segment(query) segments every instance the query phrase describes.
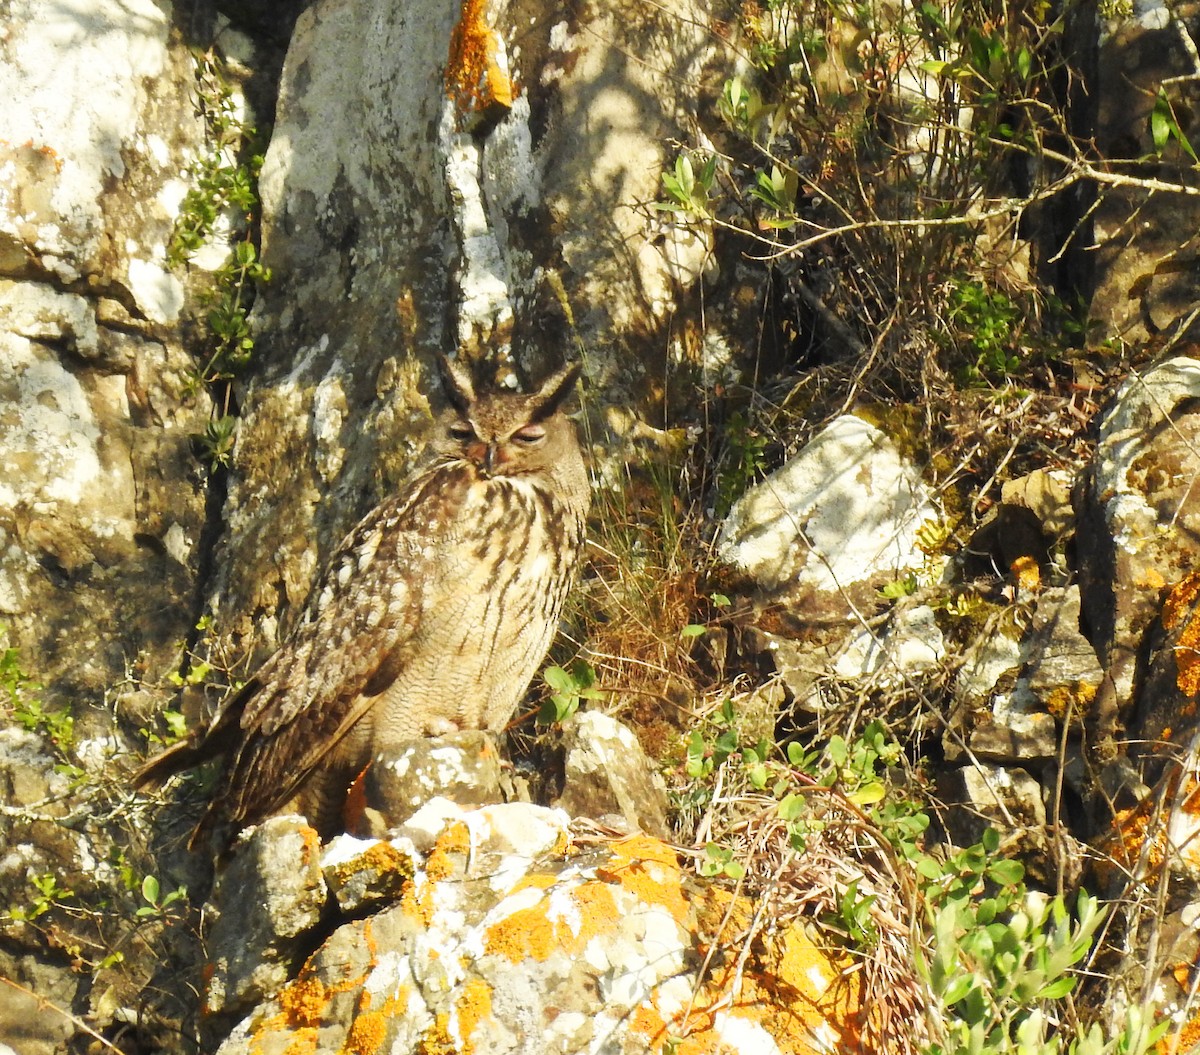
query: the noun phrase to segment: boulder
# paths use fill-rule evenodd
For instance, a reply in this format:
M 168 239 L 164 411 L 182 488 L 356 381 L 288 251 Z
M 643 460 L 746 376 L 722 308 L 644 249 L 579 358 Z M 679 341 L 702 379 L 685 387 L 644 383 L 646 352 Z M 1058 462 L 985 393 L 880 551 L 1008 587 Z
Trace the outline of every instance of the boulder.
M 787 591 L 790 604 L 812 620 L 849 616 L 853 606 L 871 604 L 879 587 L 925 567 L 927 558 L 916 537 L 923 524 L 941 517 L 932 496 L 914 467 L 904 461 L 883 432 L 858 417 L 844 414 L 825 427 L 797 455 L 738 499 L 716 538 L 718 560 L 766 591 Z
M 470 812 L 448 823 L 394 900 L 367 917 L 341 923 L 280 991 L 237 1025 L 218 1055 L 287 1050 L 425 1052 L 560 1053 L 657 1051 L 675 1035 L 699 1049 L 762 1055 L 815 1055 L 852 1040 L 860 984 L 849 960 L 811 938 L 797 922 L 763 933 L 736 970 L 706 970 L 705 948 L 720 920 L 749 920 L 754 909 L 717 886 L 701 885 L 682 869 L 674 849 L 645 835 L 619 840 L 570 840 L 563 813 L 512 803 Z M 379 871 L 370 846 L 337 867 Z
M 1117 714 L 1127 714 L 1132 703 L 1138 657 L 1146 631 L 1158 615 L 1160 588 L 1179 580 L 1196 565 L 1200 532 L 1200 491 L 1194 484 L 1200 469 L 1200 416 L 1193 406 L 1200 393 L 1200 360 L 1177 356 L 1127 378 L 1100 420 L 1097 448 L 1076 492 L 1082 618 L 1088 634 L 1113 685 L 1116 713 L 1108 720 L 1110 736 Z
M 661 838 L 669 836 L 667 817 L 669 806 L 664 782 L 631 730 L 620 722 L 597 711 L 578 713 L 564 723 L 563 746 L 565 757 L 563 790 L 553 804 L 573 817 L 587 817 L 629 832 L 642 832 Z
M 322 875 L 319 838 L 301 817 L 290 816 L 274 817 L 244 834 L 235 847 L 227 867 L 220 873 L 207 910 L 212 923 L 209 937 L 203 1010 L 211 1015 L 241 1012 L 278 992 L 288 979 L 293 959 L 301 947 L 305 934 L 318 923 L 327 900 L 327 889 Z

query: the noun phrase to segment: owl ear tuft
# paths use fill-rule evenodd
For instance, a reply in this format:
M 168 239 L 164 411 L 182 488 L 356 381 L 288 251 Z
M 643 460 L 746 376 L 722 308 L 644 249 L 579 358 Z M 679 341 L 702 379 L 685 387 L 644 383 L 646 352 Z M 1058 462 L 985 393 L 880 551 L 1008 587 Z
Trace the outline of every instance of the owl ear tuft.
M 572 393 L 582 370 L 582 363 L 575 362 L 566 364 L 556 372 L 547 378 L 532 397 L 533 411 L 530 419 L 534 421 L 546 418 L 554 414 Z
M 465 414 L 476 399 L 474 383 L 466 364 L 458 360 L 453 361 L 443 353 L 438 353 L 437 360 L 444 393 L 449 402 L 459 411 Z

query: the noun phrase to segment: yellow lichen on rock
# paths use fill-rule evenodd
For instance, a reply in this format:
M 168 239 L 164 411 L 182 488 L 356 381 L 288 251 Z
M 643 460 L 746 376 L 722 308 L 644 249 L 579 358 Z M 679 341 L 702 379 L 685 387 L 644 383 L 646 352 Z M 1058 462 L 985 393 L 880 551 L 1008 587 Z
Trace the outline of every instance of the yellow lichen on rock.
M 674 850 L 663 842 L 646 836 L 636 836 L 612 844 L 613 862 L 603 870 L 603 874 L 610 877 L 644 901 L 665 907 L 678 922 L 682 923 L 688 918 L 689 904 L 681 886 L 681 870 Z
M 637 1010 L 630 1030 L 644 1039 L 647 1050 L 657 1051 L 670 1041 L 675 1055 L 704 1055 L 716 1051 L 757 1051 L 752 1038 L 760 1038 L 759 1044 L 771 1043 L 783 1055 L 817 1055 L 861 1049 L 857 1026 L 861 1005 L 861 976 L 848 956 L 836 956 L 825 943 L 816 943 L 809 935 L 798 919 L 767 940 L 755 939 L 752 955 L 741 965 L 733 955 L 701 985 L 688 1006 L 674 1013 L 653 997 Z M 708 918 L 750 920 L 754 907 L 745 897 L 724 896 L 717 912 L 701 912 Z M 731 950 L 735 947 L 729 938 L 725 946 Z
M 1176 664 L 1176 680 L 1179 690 L 1189 696 L 1195 696 L 1200 690 L 1200 620 L 1193 609 L 1200 590 L 1200 573 L 1192 572 L 1173 587 L 1163 604 L 1162 613 L 1162 624 L 1170 632 L 1183 624 L 1174 644 L 1174 656 Z
M 452 32 L 444 80 L 447 95 L 454 101 L 461 125 L 468 128 L 481 121 L 496 120 L 512 108 L 514 93 L 501 40 L 488 23 L 485 12 L 486 0 L 464 0 L 459 21 Z
M 461 1038 L 460 1055 L 474 1055 L 477 1049 L 471 1038 L 480 1022 L 492 1018 L 492 992 L 490 987 L 483 979 L 473 978 L 467 981 L 457 1001 L 455 1009 L 459 1034 Z
M 1055 687 L 1046 695 L 1045 704 L 1047 711 L 1054 717 L 1060 721 L 1070 720 L 1077 724 L 1090 710 L 1099 687 L 1097 683 L 1078 679 L 1069 683 Z
M 366 1011 L 358 1014 L 349 1029 L 341 1052 L 345 1055 L 373 1055 L 380 1050 L 386 1037 L 388 1019 L 382 1011 Z
M 289 1026 L 296 1027 L 315 1026 L 319 1023 L 328 1005 L 329 993 L 321 980 L 313 976 L 302 976 L 281 990 L 278 1002 Z

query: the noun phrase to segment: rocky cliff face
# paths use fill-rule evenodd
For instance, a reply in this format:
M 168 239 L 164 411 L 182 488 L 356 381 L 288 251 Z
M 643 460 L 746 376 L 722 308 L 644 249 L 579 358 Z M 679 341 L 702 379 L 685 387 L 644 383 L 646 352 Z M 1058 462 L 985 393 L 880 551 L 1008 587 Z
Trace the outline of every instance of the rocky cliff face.
M 907 118 L 887 126 L 906 171 L 936 183 L 914 116 L 944 103 L 930 70 L 957 60 L 963 93 L 974 68 L 939 48 L 936 19 L 911 38 L 880 4 L 870 33 L 847 16 L 816 25 L 797 47 L 771 8 L 464 0 L 460 5 L 318 0 L 304 5 L 11 0 L 0 28 L 0 1047 L 28 1054 L 85 1051 L 849 1051 L 888 1036 L 904 1051 L 926 1042 L 924 983 L 904 960 L 905 930 L 889 912 L 906 902 L 875 813 L 876 783 L 854 785 L 844 764 L 818 796 L 789 782 L 811 780 L 800 749 L 783 762 L 754 754 L 762 741 L 824 743 L 877 711 L 911 734 L 909 778 L 947 806 L 912 853 L 984 840 L 985 827 L 1026 863 L 1033 884 L 1067 890 L 1084 878 L 1118 901 L 1169 880 L 1173 961 L 1143 965 L 1130 952 L 1111 975 L 1165 986 L 1181 1031 L 1187 1023 L 1196 869 L 1189 852 L 1195 771 L 1195 181 L 1177 81 L 1194 73 L 1194 6 L 1162 3 L 1104 24 L 1073 10 L 1059 27 L 1066 55 L 1091 81 L 1071 127 L 1113 166 L 1086 152 L 1052 158 L 1071 178 L 1028 201 L 1026 230 L 980 217 L 969 257 L 1010 291 L 1087 258 L 1059 287 L 1091 297 L 1092 341 L 1082 353 L 1045 352 L 1027 374 L 995 385 L 985 338 L 1013 301 L 945 301 L 993 394 L 969 396 L 873 301 L 857 319 L 837 296 L 870 270 L 866 255 L 821 256 L 837 216 L 821 193 L 823 168 L 856 155 L 866 165 L 881 80 L 895 75 Z M 290 628 L 324 559 L 358 517 L 399 483 L 423 448 L 435 351 L 487 363 L 502 385 L 579 356 L 601 518 L 573 632 L 654 761 L 624 727 L 589 711 L 538 757 L 545 772 L 503 772 L 471 755 L 454 773 L 458 805 L 443 801 L 403 832 L 321 846 L 300 819 L 278 819 L 239 846 L 215 888 L 208 861 L 179 850 L 204 793 L 192 782 L 154 799 L 133 795 L 123 776 L 150 745 L 196 720 Z M 766 165 L 748 206 L 717 202 L 767 143 L 784 165 Z M 843 947 L 873 940 L 864 976 L 809 925 L 841 914 Z M 645 611 L 680 613 L 652 649 L 620 660 Z M 755 69 L 805 90 L 769 107 L 749 86 Z M 832 114 L 829 156 L 801 151 L 806 121 Z M 412 795 L 414 804 L 446 791 L 441 744 Z M 929 369 L 870 387 L 887 357 L 921 359 Z M 1122 916 L 1130 949 L 1154 946 L 1151 924 Z M 762 443 L 746 421 L 765 406 L 782 425 Z M 1147 88 L 1135 109 L 1113 69 Z M 961 277 L 899 276 L 933 290 Z M 757 858 L 749 879 L 728 846 Z

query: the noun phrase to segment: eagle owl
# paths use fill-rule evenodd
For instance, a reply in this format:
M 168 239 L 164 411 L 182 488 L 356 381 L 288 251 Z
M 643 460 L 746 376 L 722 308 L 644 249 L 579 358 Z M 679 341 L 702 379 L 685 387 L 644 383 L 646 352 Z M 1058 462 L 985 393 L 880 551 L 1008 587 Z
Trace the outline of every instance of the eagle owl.
M 583 543 L 591 489 L 574 427 L 561 410 L 580 373 L 576 363 L 555 372 L 532 394 L 478 394 L 465 368 L 442 357 L 440 364 L 448 408 L 435 423 L 431 464 L 362 519 L 333 553 L 294 628 L 281 646 L 219 712 L 209 727 L 154 757 L 134 775 L 138 787 L 221 754 L 226 758 L 223 780 L 197 832 L 224 818 L 240 829 L 281 811 L 301 811 L 323 835 L 334 830 L 350 783 L 376 756 L 407 740 L 468 729 L 503 730 L 548 651 Z

